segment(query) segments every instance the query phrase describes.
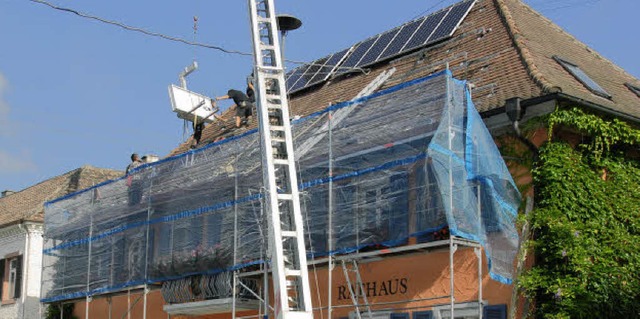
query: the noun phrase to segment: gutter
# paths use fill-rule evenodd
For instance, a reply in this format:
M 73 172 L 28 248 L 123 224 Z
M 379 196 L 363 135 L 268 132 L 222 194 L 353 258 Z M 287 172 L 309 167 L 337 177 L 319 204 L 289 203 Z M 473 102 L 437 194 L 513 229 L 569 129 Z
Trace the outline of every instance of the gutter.
M 592 102 L 563 93 L 558 92 L 532 98 L 521 100 L 520 103 L 526 113 L 526 108 L 532 106 L 555 100 L 569 102 L 573 102 L 611 116 L 617 117 L 636 124 L 640 124 L 640 117 L 638 117 L 617 111 Z M 483 112 L 480 117 L 485 118 L 501 114 L 506 113 L 506 108 L 503 106 Z
M 577 103 L 604 113 L 610 115 L 621 118 L 636 124 L 640 124 L 640 117 L 638 117 L 623 113 L 603 106 L 586 100 L 569 95 L 562 93 L 555 93 L 554 96 L 559 100 L 563 100 Z

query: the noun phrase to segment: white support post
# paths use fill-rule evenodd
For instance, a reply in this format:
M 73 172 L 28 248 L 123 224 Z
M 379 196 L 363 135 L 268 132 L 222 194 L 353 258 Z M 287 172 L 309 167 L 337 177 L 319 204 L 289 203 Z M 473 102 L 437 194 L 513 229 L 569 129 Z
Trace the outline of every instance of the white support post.
M 450 308 L 451 314 L 450 318 L 455 318 L 454 312 L 455 306 L 455 283 L 454 285 L 455 280 L 454 261 L 454 255 L 457 249 L 457 244 L 453 242 L 453 237 L 450 233 L 449 238 L 449 252 L 450 274 L 450 293 L 451 291 L 450 300 Z
M 478 247 L 474 247 L 474 253 L 476 254 L 478 262 L 478 306 L 479 314 L 478 319 L 482 319 L 483 317 L 483 291 L 482 264 L 482 249 Z

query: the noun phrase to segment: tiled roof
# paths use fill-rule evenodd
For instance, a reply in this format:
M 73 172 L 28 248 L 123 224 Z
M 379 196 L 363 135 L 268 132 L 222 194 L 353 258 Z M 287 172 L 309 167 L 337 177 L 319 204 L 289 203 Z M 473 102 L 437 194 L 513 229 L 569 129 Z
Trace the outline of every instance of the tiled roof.
M 640 99 L 626 87 L 625 82 L 640 86 L 640 81 L 569 34 L 524 3 L 519 0 L 495 0 L 503 13 L 517 45 L 520 49 L 523 57 L 532 75 L 540 85 L 601 106 L 618 113 L 627 115 L 640 119 Z M 581 68 L 585 73 L 611 95 L 611 99 L 598 96 L 590 91 L 553 59 L 554 55 L 567 60 Z
M 350 100 L 380 73 L 393 66 L 397 69 L 393 77 L 386 82 L 383 88 L 428 75 L 444 68 L 448 63 L 456 78 L 468 80 L 473 86 L 474 103 L 480 112 L 501 108 L 506 100 L 513 97 L 527 99 L 554 93 L 561 93 L 602 106 L 616 112 L 640 118 L 640 99 L 625 86 L 626 82 L 640 86 L 639 81 L 583 44 L 519 0 L 478 0 L 469 14 L 451 38 L 441 43 L 409 53 L 404 56 L 373 66 L 369 73 L 354 73 L 338 76 L 325 83 L 296 93 L 290 96 L 291 115 L 304 116 L 325 108 L 336 101 Z M 613 96 L 610 100 L 593 94 L 552 58 L 555 54 L 577 65 Z M 201 144 L 205 144 L 227 134 L 217 122 L 204 129 Z M 190 140 L 175 148 L 169 156 L 187 151 L 192 140 Z M 223 116 L 226 120 L 226 127 L 233 127 L 233 112 L 226 112 Z M 257 124 L 254 118 L 252 128 Z
M 90 166 L 84 166 L 74 170 L 39 183 L 23 190 L 4 197 L 0 198 L 0 225 L 5 225 L 22 220 L 35 221 L 43 221 L 44 208 L 44 204 L 48 201 L 82 189 L 87 188 L 104 181 L 122 176 L 124 172 L 115 170 L 97 168 Z

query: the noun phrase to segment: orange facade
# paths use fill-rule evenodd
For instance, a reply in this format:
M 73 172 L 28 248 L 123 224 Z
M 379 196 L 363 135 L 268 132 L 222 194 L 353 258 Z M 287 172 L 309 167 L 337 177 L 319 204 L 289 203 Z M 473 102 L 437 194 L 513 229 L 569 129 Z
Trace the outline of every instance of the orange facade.
M 364 289 L 372 311 L 386 311 L 406 313 L 428 310 L 434 306 L 449 304 L 450 281 L 449 254 L 448 246 L 427 252 L 417 251 L 402 255 L 377 258 L 371 261 L 358 263 Z M 478 300 L 478 263 L 473 248 L 459 247 L 454 256 L 455 303 L 475 302 Z M 108 298 L 96 296 L 90 304 L 89 318 L 111 318 L 128 318 L 126 309 L 131 308 L 130 318 L 143 318 L 143 299 L 140 291 L 129 295 L 125 294 L 111 297 L 110 304 Z M 332 318 L 347 318 L 354 308 L 341 265 L 336 264 L 332 274 L 331 297 Z M 328 296 L 327 266 L 310 268 L 310 277 L 313 306 L 322 310 L 315 310 L 315 318 L 327 318 Z M 483 300 L 490 305 L 509 304 L 511 296 L 512 287 L 490 279 L 488 275 L 486 258 L 483 258 Z M 146 318 L 168 318 L 167 313 L 163 311 L 164 302 L 159 291 L 155 290 L 147 295 L 147 311 Z M 232 318 L 230 313 L 199 316 L 174 316 L 170 318 L 192 318 L 205 319 Z M 76 303 L 74 314 L 79 318 L 85 318 L 85 301 Z M 258 313 L 237 313 L 238 317 L 256 315 Z

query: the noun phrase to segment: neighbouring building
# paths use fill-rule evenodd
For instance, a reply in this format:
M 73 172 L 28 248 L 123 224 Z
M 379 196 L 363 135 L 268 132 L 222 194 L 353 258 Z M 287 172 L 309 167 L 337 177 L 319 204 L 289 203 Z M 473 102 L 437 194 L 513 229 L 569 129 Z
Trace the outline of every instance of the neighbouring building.
M 532 203 L 533 189 L 528 187 L 521 198 L 516 188 L 531 183 L 531 171 L 514 160 L 505 165 L 492 138 L 515 148 L 534 149 L 548 139 L 544 126 L 524 137 L 518 127 L 568 105 L 637 125 L 640 115 L 640 82 L 519 0 L 467 0 L 409 22 L 290 71 L 287 78 L 294 129 L 307 231 L 314 308 L 317 317 L 401 319 L 449 318 L 451 301 L 455 304 L 455 317 L 505 319 L 508 313 L 521 315 L 513 288 L 519 239 L 515 224 L 515 210 L 521 201 Z M 167 159 L 139 167 L 128 176 L 51 202 L 47 205 L 42 302 L 51 303 L 74 301 L 79 318 L 145 317 L 228 318 L 234 308 L 238 316 L 255 318 L 269 312 L 268 278 L 259 153 L 255 130 L 230 131 L 233 113 L 221 116 L 230 123 L 205 127 L 196 150 L 190 140 L 176 148 Z
M 0 291 L 1 300 L 0 311 L 0 318 L 39 318 L 42 310 L 40 300 L 40 295 L 42 264 L 44 203 L 48 201 L 122 175 L 122 172 L 106 169 L 101 169 L 89 166 L 80 168 L 52 178 L 17 192 L 4 192 L 0 200 L 0 261 L 0 276 L 1 280 Z

